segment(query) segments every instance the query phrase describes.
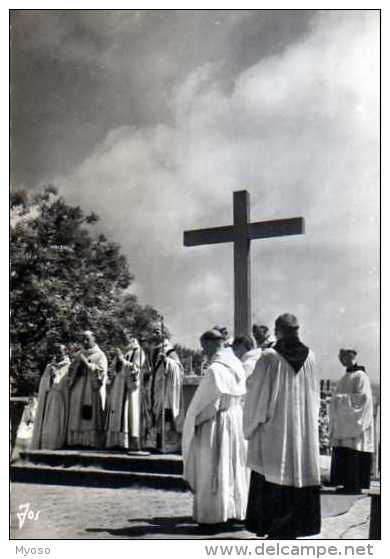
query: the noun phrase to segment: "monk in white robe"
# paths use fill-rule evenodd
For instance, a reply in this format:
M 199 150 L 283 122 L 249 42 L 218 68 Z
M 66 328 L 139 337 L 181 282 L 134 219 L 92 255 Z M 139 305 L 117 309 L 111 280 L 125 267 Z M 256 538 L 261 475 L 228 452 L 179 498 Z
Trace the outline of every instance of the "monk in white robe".
M 286 314 L 276 319 L 275 328 L 277 342 L 274 347 L 264 350 L 252 374 L 247 380 L 247 394 L 244 409 L 244 432 L 248 442 L 248 465 L 252 471 L 245 528 L 261 537 L 267 536 L 272 539 L 289 539 L 319 535 L 321 526 L 320 503 L 320 474 L 318 425 L 319 409 L 319 387 L 315 372 L 314 354 L 298 339 L 298 321 L 294 315 Z
M 344 375 L 338 383 L 330 404 L 330 443 L 332 447 L 331 480 L 332 485 L 341 486 L 343 491 L 353 493 L 360 493 L 362 488 L 370 488 L 371 461 L 375 447 L 374 438 L 373 402 L 370 381 L 364 367 L 356 363 L 357 350 L 349 349 L 342 349 L 339 353 L 339 358 L 346 371 Z
M 106 444 L 108 448 L 120 447 L 136 451 L 141 450 L 141 408 L 142 402 L 141 395 L 143 388 L 143 367 L 145 360 L 145 355 L 137 339 L 126 332 L 127 345 L 123 353 L 118 347 L 117 354 L 114 360 L 110 382 L 110 395 L 108 401 L 106 413 L 106 427 L 107 435 Z
M 59 449 L 64 447 L 66 442 L 69 405 L 69 378 L 68 373 L 70 364 L 70 360 L 68 356 L 64 345 L 58 344 L 55 349 L 55 354 L 54 358 L 46 367 L 39 384 L 38 401 L 34 424 L 31 446 L 32 449 Z
M 84 331 L 82 338 L 83 349 L 77 353 L 70 367 L 70 398 L 67 442 L 68 446 L 78 446 L 99 448 L 104 446 L 105 441 L 104 420 L 103 412 L 106 398 L 107 364 L 106 356 L 96 343 L 94 335 L 91 331 Z
M 201 525 L 207 525 L 212 529 L 214 525 L 219 525 L 231 519 L 244 520 L 248 494 L 249 472 L 246 465 L 246 445 L 243 434 L 242 421 L 242 399 L 245 394 L 245 373 L 241 363 L 230 348 L 224 347 L 224 339 L 218 330 L 213 329 L 202 335 L 201 345 L 211 363 L 192 400 L 186 415 L 183 433 L 183 452 L 184 476 L 193 493 L 193 519 Z

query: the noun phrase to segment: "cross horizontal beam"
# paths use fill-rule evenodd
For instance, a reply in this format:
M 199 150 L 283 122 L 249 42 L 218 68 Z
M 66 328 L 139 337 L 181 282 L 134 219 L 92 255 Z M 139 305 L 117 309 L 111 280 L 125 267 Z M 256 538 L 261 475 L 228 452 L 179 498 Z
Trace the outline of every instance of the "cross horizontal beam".
M 300 217 L 292 218 L 250 223 L 248 226 L 249 228 L 249 238 L 252 239 L 269 238 L 273 237 L 295 235 L 304 233 L 304 218 Z
M 201 229 L 184 232 L 184 246 L 192 246 L 233 242 L 238 238 L 256 239 L 303 234 L 304 232 L 304 217 L 264 221 L 265 222 L 257 222 L 240 225 Z
M 207 244 L 213 244 L 230 242 L 234 242 L 234 231 L 233 226 L 225 226 L 221 227 L 202 229 L 189 231 L 185 231 L 183 239 L 184 246 L 193 246 Z

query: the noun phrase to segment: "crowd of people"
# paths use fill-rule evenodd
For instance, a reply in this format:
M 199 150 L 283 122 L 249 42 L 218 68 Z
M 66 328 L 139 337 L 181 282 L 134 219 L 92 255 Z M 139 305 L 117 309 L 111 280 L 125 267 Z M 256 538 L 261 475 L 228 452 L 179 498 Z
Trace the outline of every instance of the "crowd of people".
M 156 326 L 146 347 L 142 347 L 130 332 L 124 332 L 126 347 L 117 349 L 114 361 L 108 369 L 106 356 L 98 346 L 91 331 L 83 332 L 80 351 L 70 360 L 64 345 L 58 345 L 53 359 L 48 365 L 41 379 L 31 448 L 95 447 L 122 448 L 134 453 L 153 448 L 161 452 L 182 452 L 185 479 L 193 495 L 193 518 L 205 532 L 219 530 L 226 522 L 243 521 L 247 530 L 259 537 L 286 539 L 317 536 L 321 528 L 319 419 L 320 393 L 314 354 L 300 339 L 298 319 L 287 312 L 275 320 L 274 340 L 265 325 L 253 325 L 253 337 L 243 336 L 230 339 L 225 328 L 216 325 L 201 336 L 200 342 L 205 358 L 204 374 L 187 410 L 183 403 L 183 368 L 173 347 Z M 358 364 L 356 349 L 340 349 L 339 360 L 345 371 L 333 395 L 330 406 L 329 435 L 332 452 L 331 483 L 343 492 L 356 493 L 370 485 L 371 460 L 374 450 L 373 404 L 369 378 L 364 367 Z

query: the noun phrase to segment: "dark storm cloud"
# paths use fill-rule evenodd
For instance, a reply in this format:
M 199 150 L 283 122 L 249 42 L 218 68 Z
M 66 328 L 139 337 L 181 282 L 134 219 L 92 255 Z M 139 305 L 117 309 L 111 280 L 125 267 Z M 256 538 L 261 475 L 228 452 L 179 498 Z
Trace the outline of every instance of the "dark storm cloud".
M 125 125 L 145 126 L 171 121 L 170 102 L 172 91 L 197 67 L 207 62 L 217 63 L 221 80 L 228 89 L 237 74 L 264 57 L 281 52 L 292 42 L 310 29 L 312 12 L 286 12 L 283 16 L 271 11 L 43 11 L 21 11 L 14 11 L 11 17 L 12 119 L 12 183 L 33 186 L 54 172 L 67 172 L 84 158 L 110 129 Z

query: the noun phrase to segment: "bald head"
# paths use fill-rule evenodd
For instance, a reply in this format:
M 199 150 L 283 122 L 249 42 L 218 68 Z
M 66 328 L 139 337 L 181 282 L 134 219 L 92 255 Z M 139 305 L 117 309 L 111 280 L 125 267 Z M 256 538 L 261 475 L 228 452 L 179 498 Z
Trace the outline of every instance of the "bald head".
M 92 348 L 95 344 L 95 338 L 94 333 L 90 330 L 84 330 L 81 336 L 81 342 L 84 348 L 88 349 Z
M 67 349 L 65 345 L 58 343 L 54 345 L 54 354 L 57 361 L 59 361 L 63 359 L 67 356 Z

